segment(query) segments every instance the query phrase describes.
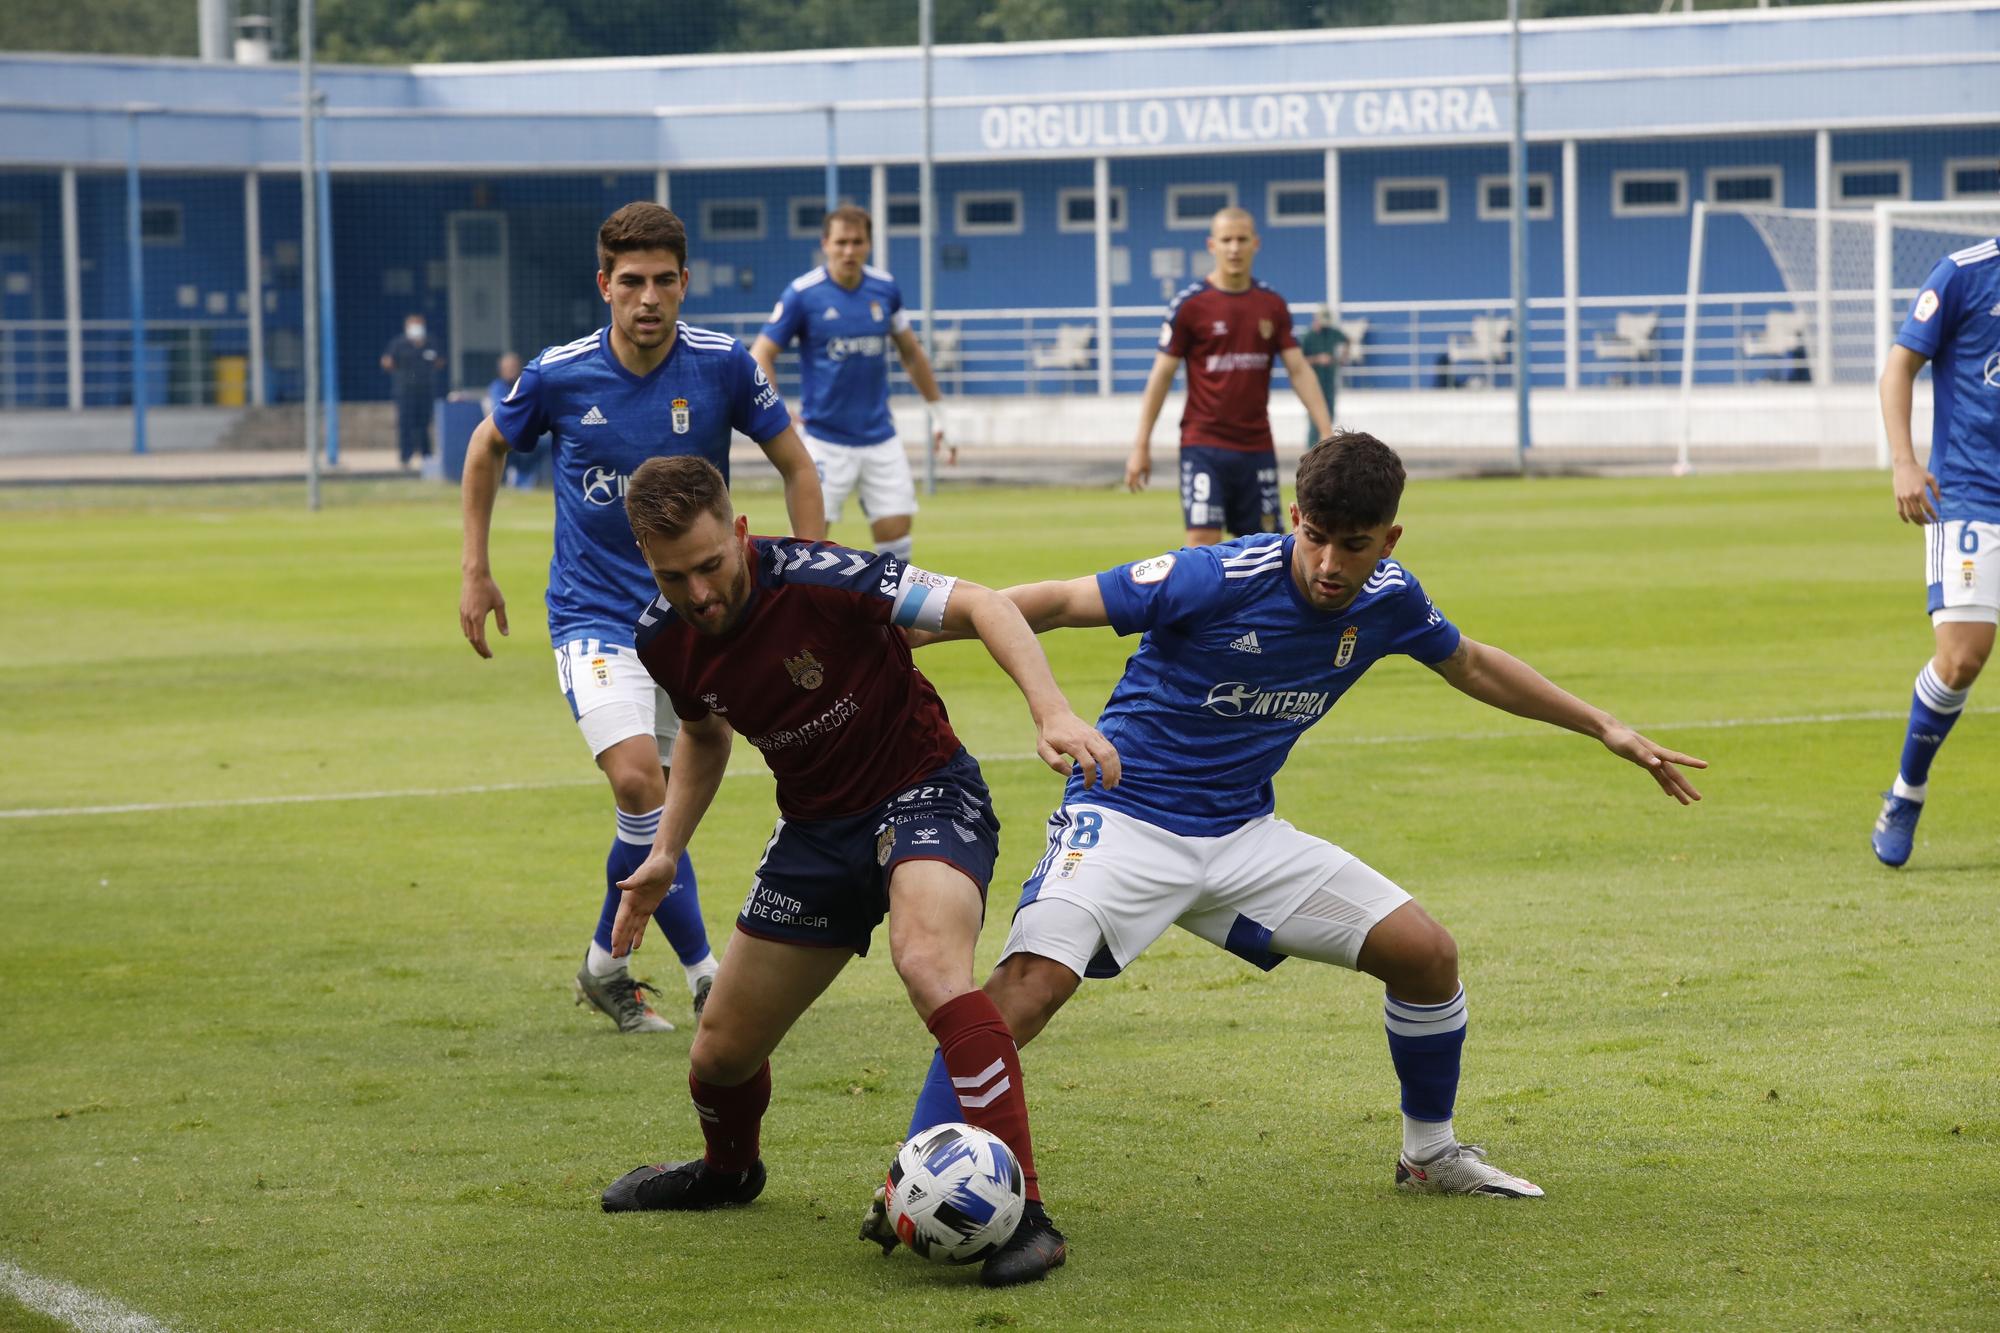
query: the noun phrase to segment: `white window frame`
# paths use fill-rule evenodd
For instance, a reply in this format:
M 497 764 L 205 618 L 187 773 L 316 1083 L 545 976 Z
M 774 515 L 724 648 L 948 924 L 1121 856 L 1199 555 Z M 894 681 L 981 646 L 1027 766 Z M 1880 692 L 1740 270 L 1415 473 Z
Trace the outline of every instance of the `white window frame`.
M 157 201 L 153 202 L 142 202 L 142 244 L 151 247 L 173 247 L 183 245 L 185 240 L 185 208 L 180 201 Z M 166 210 L 171 212 L 175 220 L 175 228 L 171 237 L 145 235 L 143 225 L 144 211 Z
M 1233 182 L 1199 182 L 1167 186 L 1165 204 L 1165 227 L 1171 231 L 1208 231 L 1216 210 L 1211 210 L 1195 220 L 1181 220 L 1179 216 L 1179 200 L 1190 194 L 1222 193 L 1227 201 L 1222 208 L 1239 207 L 1237 185 Z
M 822 227 L 817 224 L 808 228 L 801 228 L 798 222 L 798 211 L 801 205 L 810 205 L 824 209 L 824 198 L 823 193 L 805 196 L 792 196 L 787 201 L 787 224 L 789 236 L 793 239 L 819 239 L 823 233 Z M 839 199 L 839 206 L 852 206 L 855 200 L 844 196 Z
M 1870 162 L 1837 162 L 1833 164 L 1833 206 L 1869 206 L 1878 202 L 1906 201 L 1910 199 L 1910 164 L 1906 161 L 1890 161 Z M 1850 199 L 1845 188 L 1847 176 L 1850 172 L 1858 174 L 1887 172 L 1895 174 L 1900 181 L 1897 194 L 1888 197 L 1873 195 Z
M 954 214 L 955 234 L 959 236 L 990 236 L 1023 234 L 1025 226 L 1025 205 L 1023 192 L 1018 190 L 965 190 L 954 194 Z M 967 217 L 968 205 L 975 203 L 988 203 L 1006 201 L 1012 204 L 1014 220 L 1011 224 L 971 223 Z
M 701 204 L 701 228 L 700 243 L 751 241 L 763 241 L 768 233 L 768 208 L 764 199 L 741 197 L 703 200 Z M 754 208 L 758 220 L 754 233 L 746 231 L 719 232 L 714 223 L 714 211 L 723 208 Z
M 1725 207 L 1745 201 L 1723 201 L 1718 198 L 1718 183 L 1722 181 L 1769 178 L 1772 189 L 1771 198 L 1766 201 L 1749 201 L 1751 206 L 1783 207 L 1785 199 L 1783 169 L 1777 165 L 1739 166 L 1712 166 L 1705 170 L 1705 199 L 1709 204 Z
M 1512 217 L 1511 208 L 1492 209 L 1488 202 L 1488 190 L 1494 186 L 1507 186 L 1511 192 L 1512 173 L 1481 175 L 1477 182 L 1476 208 L 1477 218 L 1482 221 L 1506 221 Z M 1530 172 L 1526 177 L 1530 201 L 1535 186 L 1540 185 L 1543 196 L 1543 205 L 1528 207 L 1527 218 L 1532 221 L 1553 219 L 1555 215 L 1554 198 L 1555 194 L 1553 173 L 1540 173 Z
M 1378 178 L 1375 183 L 1375 220 L 1378 225 L 1424 224 L 1449 221 L 1449 180 L 1442 176 L 1430 177 L 1400 177 Z M 1437 192 L 1438 205 L 1436 209 L 1418 212 L 1404 211 L 1391 213 L 1386 210 L 1387 196 L 1392 190 L 1432 188 Z
M 1611 212 L 1615 218 L 1682 216 L 1689 211 L 1689 185 L 1687 169 L 1631 169 L 1612 172 L 1611 186 Z M 1652 204 L 1627 205 L 1624 201 L 1624 188 L 1627 183 L 1670 181 L 1676 185 L 1678 199 L 1672 205 Z
M 885 202 L 885 222 L 887 235 L 891 237 L 920 237 L 922 230 L 923 201 L 920 194 L 900 194 L 888 196 Z M 919 221 L 913 225 L 899 225 L 886 221 L 893 216 L 893 209 L 899 205 L 913 205 L 918 209 Z
M 1056 219 L 1058 232 L 1093 234 L 1096 229 L 1094 220 L 1082 223 L 1072 222 L 1069 217 L 1069 202 L 1079 198 L 1091 200 L 1094 208 L 1095 187 L 1079 187 L 1059 190 L 1057 198 Z M 1129 200 L 1127 187 L 1113 186 L 1109 191 L 1112 216 L 1110 227 L 1111 232 L 1124 232 L 1129 224 Z
M 1271 181 L 1266 185 L 1266 224 L 1271 227 L 1289 227 L 1322 226 L 1325 222 L 1325 179 Z M 1294 191 L 1318 191 L 1322 197 L 1321 208 L 1317 213 L 1280 215 L 1277 205 L 1279 193 Z
M 2000 163 L 2000 155 L 1984 155 L 1976 157 L 1948 158 L 1944 164 L 1944 196 L 1946 200 L 1984 200 L 2000 198 L 2000 192 L 1962 192 L 1957 188 L 1955 179 L 1957 171 L 1967 168 L 1991 170 Z

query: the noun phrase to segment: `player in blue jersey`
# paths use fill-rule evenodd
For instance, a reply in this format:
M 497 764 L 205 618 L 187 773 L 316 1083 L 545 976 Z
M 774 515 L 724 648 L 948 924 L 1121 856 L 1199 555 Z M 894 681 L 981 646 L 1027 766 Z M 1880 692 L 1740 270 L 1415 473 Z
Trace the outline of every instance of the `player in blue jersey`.
M 490 571 L 488 544 L 495 495 L 506 458 L 534 448 L 543 433 L 553 437 L 555 528 L 546 602 L 560 688 L 615 798 L 616 834 L 605 863 L 601 914 L 575 983 L 578 1002 L 596 1006 L 626 1032 L 672 1030 L 610 945 L 620 894 L 615 885 L 643 861 L 658 829 L 677 720 L 634 655 L 632 625 L 655 591 L 625 514 L 623 497 L 631 475 L 652 456 L 699 455 L 728 475 L 732 431 L 756 440 L 782 477 L 790 522 L 796 536 L 822 538 L 825 524 L 817 478 L 775 389 L 735 338 L 678 322 L 687 281 L 685 229 L 674 213 L 653 203 L 632 203 L 614 212 L 600 228 L 598 285 L 612 317 L 607 327 L 537 355 L 471 439 L 464 468 L 461 630 L 481 657 L 491 657 L 484 624 L 489 613 L 506 635 L 505 601 Z M 682 857 L 674 890 L 662 901 L 656 918 L 682 964 L 698 1018 L 716 970 L 701 917 L 692 866 Z
M 1878 390 L 1893 461 L 1893 491 L 1900 519 L 1927 527 L 1925 576 L 1936 651 L 1917 676 L 1899 768 L 1871 834 L 1871 848 L 1882 863 L 1895 868 L 1908 862 L 1933 760 L 1964 708 L 1971 689 L 1992 651 L 2000 609 L 2000 243 L 1990 239 L 1941 259 L 1917 296 L 1892 346 Z M 1916 459 L 1910 429 L 1914 380 L 1926 361 L 1932 364 L 1934 420 L 1929 470 Z
M 1020 1042 L 1033 1039 L 1086 977 L 1113 977 L 1174 924 L 1266 969 L 1294 956 L 1362 971 L 1384 982 L 1388 1046 L 1402 1090 L 1403 1140 L 1395 1177 L 1405 1190 L 1533 1198 L 1541 1189 L 1486 1162 L 1483 1149 L 1456 1140 L 1452 1119 L 1467 1014 L 1453 938 L 1402 889 L 1351 854 L 1274 816 L 1273 780 L 1293 746 L 1378 660 L 1398 653 L 1416 658 L 1463 692 L 1491 706 L 1593 736 L 1614 754 L 1644 768 L 1667 794 L 1684 804 L 1700 798 L 1679 768 L 1704 762 L 1660 747 L 1502 651 L 1467 638 L 1432 605 L 1414 575 L 1390 557 L 1403 530 L 1395 522 L 1405 474 L 1397 455 L 1371 435 L 1339 431 L 1301 460 L 1289 534 L 1258 534 L 1220 545 L 1185 548 L 1084 578 L 1008 589 L 1032 628 L 1103 626 L 1143 635 L 1097 724 L 1122 757 L 1122 783 L 1109 791 L 1089 791 L 1073 778 L 1049 824 L 1048 848 L 1026 882 L 1002 959 L 985 986 Z M 963 1117 L 952 1084 L 933 1064 L 910 1131 Z M 1030 1217 L 1045 1230 L 1047 1267 L 1063 1262 L 1066 1245 L 1036 1204 Z M 876 1204 L 862 1237 L 892 1247 Z
M 934 446 L 945 447 L 938 384 L 905 312 L 900 288 L 892 274 L 868 264 L 873 225 L 868 212 L 850 205 L 831 210 L 823 220 L 821 247 L 827 262 L 791 282 L 750 351 L 772 381 L 779 352 L 796 340 L 801 348 L 802 394 L 798 425 L 820 476 L 829 518 L 838 522 L 847 496 L 857 490 L 876 550 L 907 560 L 912 552 L 911 526 L 917 503 L 913 480 L 889 407 L 888 347 L 893 343 L 914 385 L 930 406 Z

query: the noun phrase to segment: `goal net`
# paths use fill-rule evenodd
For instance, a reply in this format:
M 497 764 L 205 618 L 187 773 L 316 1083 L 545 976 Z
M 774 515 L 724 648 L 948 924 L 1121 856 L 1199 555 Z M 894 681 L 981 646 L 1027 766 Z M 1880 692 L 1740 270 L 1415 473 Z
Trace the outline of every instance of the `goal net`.
M 2000 199 L 1972 201 L 1878 204 L 1868 209 L 1818 210 L 1696 204 L 1692 231 L 1682 380 L 1682 459 L 1710 433 L 1692 396 L 1694 385 L 1810 386 L 1816 391 L 1808 414 L 1818 422 L 1813 442 L 1824 450 L 1859 450 L 1859 462 L 1872 442 L 1878 463 L 1884 456 L 1872 391 L 1903 313 L 1939 258 L 2000 235 Z

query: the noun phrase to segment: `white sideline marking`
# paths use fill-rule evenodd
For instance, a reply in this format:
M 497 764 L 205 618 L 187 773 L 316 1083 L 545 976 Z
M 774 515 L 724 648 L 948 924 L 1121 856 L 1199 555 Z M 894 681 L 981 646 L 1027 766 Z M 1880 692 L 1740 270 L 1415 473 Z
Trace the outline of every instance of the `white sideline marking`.
M 0 1260 L 0 1286 L 19 1303 L 67 1324 L 83 1333 L 165 1333 L 169 1326 L 114 1301 L 61 1281 L 36 1276 L 5 1260 Z
M 491 793 L 546 790 L 596 785 L 597 779 L 579 778 L 547 781 L 333 793 L 282 795 L 90 806 L 0 808 L 0 819 L 62 818 L 372 800 L 436 798 Z M 1641 725 L 1640 730 L 1650 735 L 1688 731 L 1824 725 L 1906 718 L 1907 710 L 1883 710 L 1703 720 Z M 1440 733 L 1416 733 L 1370 736 L 1308 735 L 1300 740 L 1300 746 L 1342 745 L 1369 746 L 1524 739 L 1539 733 L 1515 729 Z M 1042 762 L 1032 752 L 978 755 L 981 763 Z M 764 767 L 731 767 L 724 776 L 735 778 L 765 773 Z M 1964 708 L 1964 714 L 2000 713 L 2000 706 Z

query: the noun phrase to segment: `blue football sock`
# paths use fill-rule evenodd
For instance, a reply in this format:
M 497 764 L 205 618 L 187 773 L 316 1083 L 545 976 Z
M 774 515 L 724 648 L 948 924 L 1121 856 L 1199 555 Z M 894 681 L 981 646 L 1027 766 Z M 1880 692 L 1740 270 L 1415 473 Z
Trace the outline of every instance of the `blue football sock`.
M 964 1115 L 941 1052 L 935 1052 L 917 1100 L 906 1137 L 911 1138 L 936 1125 L 961 1121 Z
M 1401 1085 L 1401 1107 L 1404 1115 L 1418 1121 L 1443 1121 L 1452 1118 L 1466 1028 L 1466 1003 L 1462 987 L 1451 1000 L 1435 1005 L 1416 1005 L 1385 994 L 1385 1025 L 1392 1059 Z
M 1899 775 L 1906 788 L 1924 788 L 1932 762 L 1964 708 L 1970 689 L 1952 690 L 1935 674 L 1932 664 L 1926 663 L 1915 683 Z
M 684 851 L 678 863 L 674 888 L 655 910 L 653 916 L 683 965 L 692 965 L 709 956 L 710 947 L 699 904 L 695 874 L 690 859 Z
M 617 883 L 631 874 L 649 855 L 662 812 L 658 810 L 636 815 L 617 811 L 618 833 L 606 858 L 606 892 L 593 941 L 602 951 L 611 951 L 612 932 L 621 898 Z M 701 914 L 695 877 L 689 857 L 683 852 L 677 867 L 674 888 L 655 910 L 653 916 L 684 966 L 700 962 L 711 952 Z

